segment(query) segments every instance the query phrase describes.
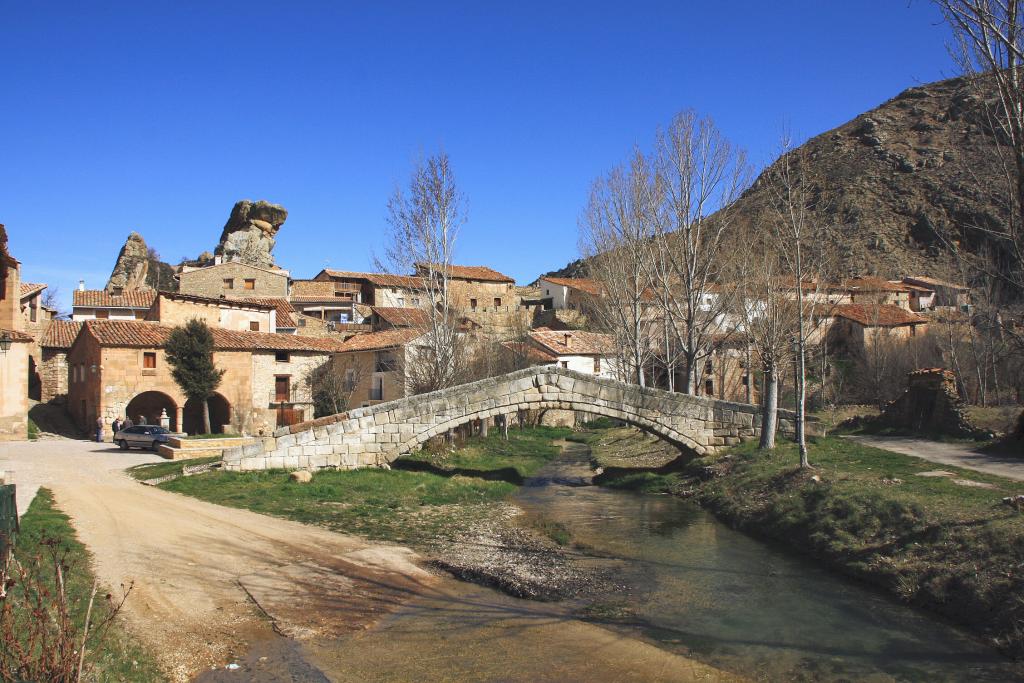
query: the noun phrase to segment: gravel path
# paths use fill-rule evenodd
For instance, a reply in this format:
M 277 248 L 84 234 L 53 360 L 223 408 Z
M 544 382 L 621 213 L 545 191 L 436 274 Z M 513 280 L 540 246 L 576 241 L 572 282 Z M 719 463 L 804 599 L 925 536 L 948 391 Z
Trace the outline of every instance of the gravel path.
M 218 506 L 142 485 L 122 473 L 125 467 L 155 459 L 152 454 L 134 451 L 125 453 L 104 444 L 76 441 L 0 444 L 0 468 L 12 472 L 24 504 L 40 485 L 52 489 L 61 510 L 71 516 L 80 538 L 93 552 L 98 579 L 109 587 L 135 582 L 125 613 L 133 633 L 145 641 L 175 680 L 186 680 L 210 666 L 221 666 L 246 652 L 252 643 L 272 637 L 271 620 L 292 619 L 304 623 L 272 623 L 276 632 L 301 632 L 313 637 L 321 630 L 362 629 L 436 579 L 417 565 L 417 556 L 407 549 L 388 546 L 246 511 Z M 244 585 L 275 586 L 274 594 L 287 596 L 287 603 L 311 607 L 294 613 L 258 607 Z M 327 573 L 340 577 L 351 588 L 339 605 L 336 585 L 316 579 Z
M 970 444 L 942 442 L 903 437 L 856 435 L 844 437 L 866 445 L 928 460 L 933 462 L 965 468 L 1017 480 L 1024 480 L 1024 452 L 1020 458 L 1010 456 L 989 454 L 974 450 Z

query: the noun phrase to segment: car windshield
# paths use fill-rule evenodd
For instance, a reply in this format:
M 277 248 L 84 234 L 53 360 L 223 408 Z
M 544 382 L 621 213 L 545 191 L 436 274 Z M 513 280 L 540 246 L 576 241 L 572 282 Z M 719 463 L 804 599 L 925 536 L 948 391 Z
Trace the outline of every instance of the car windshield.
M 148 427 L 146 433 L 153 434 L 165 434 L 169 431 L 161 427 Z

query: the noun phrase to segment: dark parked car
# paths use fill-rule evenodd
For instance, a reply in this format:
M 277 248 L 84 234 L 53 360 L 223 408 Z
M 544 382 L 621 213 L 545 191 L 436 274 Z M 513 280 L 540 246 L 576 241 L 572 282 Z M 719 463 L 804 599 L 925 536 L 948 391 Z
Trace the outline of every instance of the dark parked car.
M 114 435 L 114 442 L 118 444 L 121 449 L 126 450 L 132 447 L 155 449 L 159 445 L 167 442 L 169 433 L 167 429 L 152 425 L 138 425 L 121 430 Z

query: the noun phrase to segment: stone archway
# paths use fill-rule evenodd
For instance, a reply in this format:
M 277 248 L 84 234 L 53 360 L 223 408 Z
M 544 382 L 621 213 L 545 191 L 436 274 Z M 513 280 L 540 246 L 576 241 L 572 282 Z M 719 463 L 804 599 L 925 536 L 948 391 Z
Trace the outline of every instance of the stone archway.
M 126 416 L 135 424 L 143 424 L 160 425 L 161 414 L 165 410 L 170 422 L 170 431 L 177 431 L 177 404 L 170 396 L 158 391 L 146 391 L 135 396 L 128 404 L 126 408 Z
M 224 433 L 226 427 L 231 425 L 231 409 L 230 404 L 224 396 L 215 392 L 208 400 L 211 432 L 217 434 Z M 202 403 L 189 398 L 184 405 L 183 414 L 183 431 L 189 434 L 197 434 L 203 431 L 203 424 Z

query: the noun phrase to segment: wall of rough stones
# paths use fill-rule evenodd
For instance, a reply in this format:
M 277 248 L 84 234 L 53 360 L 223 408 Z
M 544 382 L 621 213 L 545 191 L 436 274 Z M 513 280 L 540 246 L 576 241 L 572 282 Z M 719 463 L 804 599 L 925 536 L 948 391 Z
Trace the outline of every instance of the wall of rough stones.
M 466 422 L 528 410 L 552 409 L 577 411 L 623 420 L 697 455 L 707 455 L 758 435 L 760 418 L 759 407 L 639 387 L 558 368 L 531 368 L 445 390 L 384 403 L 283 428 L 258 443 L 225 451 L 223 461 L 226 470 L 353 468 L 384 465 L 416 449 L 426 441 Z M 780 429 L 792 433 L 792 413 L 780 410 Z M 817 431 L 815 425 L 809 425 L 809 434 Z
M 925 434 L 942 434 L 961 437 L 973 437 L 982 431 L 971 424 L 967 416 L 965 406 L 957 393 L 954 372 L 938 368 L 928 368 L 914 371 L 908 374 L 907 389 L 883 409 L 880 420 L 883 425 Z

